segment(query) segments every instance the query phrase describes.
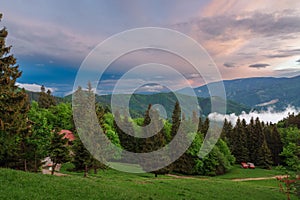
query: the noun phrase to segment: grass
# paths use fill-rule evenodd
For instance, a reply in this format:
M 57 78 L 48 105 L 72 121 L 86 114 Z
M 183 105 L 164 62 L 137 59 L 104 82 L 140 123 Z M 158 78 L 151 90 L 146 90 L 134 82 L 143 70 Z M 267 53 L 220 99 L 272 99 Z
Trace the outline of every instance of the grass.
M 270 170 L 258 168 L 254 169 L 244 169 L 242 168 L 238 165 L 234 166 L 229 172 L 223 175 L 219 176 L 219 178 L 228 179 L 233 179 L 246 178 L 250 178 L 269 177 L 273 177 L 277 175 L 282 175 L 282 172 L 278 170 L 274 169 Z
M 153 174 L 146 173 L 140 174 L 132 174 L 120 172 L 113 170 L 100 171 L 97 175 L 90 174 L 89 178 L 83 178 L 81 173 L 67 172 L 66 170 L 71 165 L 64 165 L 62 171 L 69 174 L 69 176 L 59 177 L 49 175 L 35 174 L 7 169 L 0 169 L 0 199 L 60 199 L 148 199 L 204 199 L 227 200 L 241 199 L 245 200 L 264 199 L 280 200 L 285 198 L 284 194 L 280 193 L 277 184 L 276 180 L 236 182 L 229 180 L 231 173 L 240 170 L 235 168 L 230 174 L 226 175 L 218 177 L 205 177 L 189 179 L 185 178 L 178 178 L 166 176 L 160 176 L 155 179 Z M 243 176 L 249 177 L 247 173 L 239 173 Z M 292 200 L 297 199 L 292 196 Z M 236 177 L 235 173 L 231 176 Z M 257 174 L 262 172 L 256 172 Z

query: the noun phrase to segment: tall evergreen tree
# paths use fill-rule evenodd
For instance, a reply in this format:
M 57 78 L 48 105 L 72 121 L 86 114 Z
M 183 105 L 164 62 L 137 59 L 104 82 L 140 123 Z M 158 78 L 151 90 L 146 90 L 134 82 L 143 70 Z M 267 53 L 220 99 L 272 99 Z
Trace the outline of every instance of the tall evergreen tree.
M 231 122 L 229 121 L 225 118 L 222 131 L 221 134 L 221 139 L 223 139 L 225 141 L 229 142 L 231 140 L 232 136 L 232 130 L 233 128 Z
M 257 157 L 257 161 L 256 162 L 258 166 L 268 169 L 270 169 L 273 163 L 272 160 L 271 152 L 265 140 L 264 140 L 262 145 L 259 149 L 257 153 L 258 153 Z
M 148 115 L 151 116 L 151 125 L 146 128 L 146 131 L 150 131 L 155 133 L 155 135 L 150 137 L 146 137 L 142 152 L 152 152 L 160 149 L 163 148 L 166 143 L 166 134 L 164 129 L 163 127 L 160 131 L 160 128 L 163 124 L 163 120 L 159 119 L 159 115 L 157 111 L 155 110 L 151 110 L 151 106 L 149 104 L 148 110 L 146 111 L 144 124 L 148 123 Z M 167 155 L 165 155 L 157 156 L 156 159 L 152 157 L 145 155 L 144 159 L 143 157 L 143 162 L 140 162 L 140 165 L 145 169 L 143 170 L 150 171 L 148 170 L 157 167 L 155 166 L 159 166 L 163 163 L 168 163 L 169 159 Z M 171 168 L 167 166 L 161 169 L 152 171 L 153 175 L 154 173 L 156 178 L 158 174 L 164 174 L 169 172 Z
M 54 97 L 52 95 L 50 89 L 49 91 L 48 89 L 46 93 L 46 89 L 44 85 L 42 85 L 41 88 L 41 90 L 38 100 L 39 107 L 48 109 L 49 108 L 56 105 L 56 101 Z
M 250 122 L 247 127 L 247 148 L 249 152 L 249 158 L 251 162 L 255 162 L 256 156 L 256 152 L 257 154 L 256 148 L 258 148 L 255 143 L 257 142 L 255 130 L 255 122 L 253 116 L 250 120 Z
M 173 113 L 172 115 L 172 119 L 171 136 L 172 138 L 176 135 L 179 129 L 181 121 L 181 110 L 179 102 L 177 101 L 174 107 Z
M 68 148 L 66 144 L 67 144 L 67 139 L 63 137 L 65 136 L 62 134 L 58 134 L 60 133 L 56 130 L 53 134 L 51 139 L 51 143 L 49 148 L 50 156 L 50 157 L 53 162 L 52 170 L 51 174 L 53 175 L 57 164 L 61 164 L 66 162 L 69 161 L 70 158 L 69 153 L 70 153 Z
M 91 167 L 93 158 L 89 151 L 86 149 L 79 137 L 78 136 L 75 140 L 73 145 L 72 146 L 72 150 L 74 154 L 72 162 L 74 165 L 76 170 L 84 170 L 84 177 L 87 177 L 88 171 L 89 168 Z
M 23 74 L 19 71 L 19 67 L 16 63 L 16 59 L 10 52 L 12 46 L 7 46 L 5 41 L 8 34 L 7 30 L 3 27 L 0 31 L 0 166 L 13 167 L 20 167 L 18 162 L 20 161 L 22 153 L 22 142 L 28 133 L 29 129 L 27 117 L 27 113 L 29 109 L 29 103 L 27 95 L 24 89 L 19 89 L 16 85 L 16 80 Z M 0 22 L 2 18 L 2 14 L 0 12 Z
M 230 147 L 233 155 L 235 156 L 236 160 L 237 163 L 246 162 L 249 160 L 249 152 L 247 148 L 246 134 L 242 123 L 240 119 L 238 117 L 238 119 L 235 126 L 233 130 L 233 139 L 231 143 L 230 142 Z
M 276 125 L 272 125 L 272 124 L 264 128 L 264 133 L 266 140 L 268 146 L 271 152 L 272 156 L 273 163 L 274 165 L 278 165 L 280 164 L 282 160 L 280 156 L 280 154 L 283 150 L 283 144 L 281 140 L 281 137 Z
M 208 132 L 209 126 L 209 122 L 210 124 L 209 119 L 208 117 L 207 117 L 202 125 L 200 132 L 204 135 L 204 139 L 205 138 Z

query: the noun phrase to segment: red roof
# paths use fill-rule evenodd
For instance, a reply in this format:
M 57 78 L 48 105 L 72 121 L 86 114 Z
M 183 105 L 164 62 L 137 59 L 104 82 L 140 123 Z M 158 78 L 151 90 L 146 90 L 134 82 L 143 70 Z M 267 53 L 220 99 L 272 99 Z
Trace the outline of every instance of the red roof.
M 62 138 L 66 138 L 70 141 L 74 141 L 75 140 L 75 136 L 74 135 L 71 131 L 67 130 L 62 130 L 58 133 L 61 134 L 59 135 L 64 134 L 64 137 Z

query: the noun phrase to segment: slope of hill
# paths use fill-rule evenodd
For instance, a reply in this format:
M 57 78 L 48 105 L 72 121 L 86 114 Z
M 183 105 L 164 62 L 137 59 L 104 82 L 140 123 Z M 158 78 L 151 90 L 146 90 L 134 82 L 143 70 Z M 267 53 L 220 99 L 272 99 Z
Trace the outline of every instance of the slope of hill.
M 270 105 L 275 106 L 276 109 L 281 110 L 288 106 L 288 105 L 292 105 L 296 107 L 300 107 L 300 97 L 299 93 L 300 89 L 300 76 L 289 78 L 277 78 L 271 77 L 249 78 L 232 80 L 228 80 L 224 81 L 227 98 L 234 101 L 239 103 L 244 104 L 253 108 L 258 108 L 270 106 Z M 198 97 L 203 97 L 205 98 L 209 96 L 207 85 L 195 88 L 194 87 L 195 92 Z M 187 94 L 186 89 L 181 89 L 183 90 L 177 91 L 183 94 Z M 212 85 L 216 83 L 211 83 L 208 85 Z
M 232 199 L 244 199 L 248 200 L 265 199 L 280 200 L 285 198 L 285 194 L 279 191 L 278 184 L 275 179 L 271 180 L 237 182 L 216 177 L 192 177 L 168 176 L 162 175 L 158 178 L 154 178 L 152 174 L 148 173 L 140 174 L 136 174 L 124 173 L 113 170 L 100 171 L 98 175 L 94 175 L 90 173 L 88 178 L 83 178 L 81 174 L 72 173 L 67 176 L 61 177 L 31 173 L 6 169 L 0 169 L 0 199 L 47 199 L 51 200 L 64 199 L 72 199 L 76 200 L 89 199 L 145 199 L 147 200 L 154 199 L 158 200 L 163 199 L 211 199 L 217 200 Z M 297 196 L 291 195 L 291 200 L 296 200 Z
M 165 108 L 168 118 L 171 118 L 174 107 L 177 100 L 176 96 L 172 93 L 159 93 L 155 94 L 147 95 L 139 94 L 135 94 L 131 96 L 129 105 L 132 117 L 142 117 L 149 104 L 160 104 Z M 250 109 L 249 107 L 229 100 L 227 103 L 227 113 L 235 113 L 239 114 L 243 111 L 249 111 Z M 210 98 L 198 98 L 198 103 L 200 107 L 201 114 L 206 115 L 210 114 L 211 108 L 211 102 Z M 111 95 L 105 95 L 103 96 L 97 96 L 96 98 L 99 103 L 109 106 L 111 103 Z M 180 94 L 176 94 L 179 95 L 184 96 L 185 101 L 189 102 L 192 102 L 192 97 Z M 118 95 L 118 98 L 122 98 L 122 96 L 126 98 L 129 95 Z M 216 102 L 222 102 L 222 99 L 217 99 Z M 186 117 L 191 117 L 190 115 Z M 187 108 L 190 109 L 192 108 Z

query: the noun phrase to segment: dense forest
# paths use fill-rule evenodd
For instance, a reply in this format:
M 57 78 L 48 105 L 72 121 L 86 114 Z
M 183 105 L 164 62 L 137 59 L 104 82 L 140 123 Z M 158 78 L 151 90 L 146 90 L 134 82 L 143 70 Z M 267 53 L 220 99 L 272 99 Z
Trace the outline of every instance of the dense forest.
M 191 116 L 186 116 L 181 110 L 180 105 L 177 101 L 172 109 L 172 119 L 161 119 L 150 103 L 143 117 L 132 118 L 121 112 L 113 113 L 104 105 L 99 102 L 95 104 L 98 121 L 104 132 L 96 132 L 107 136 L 113 144 L 125 150 L 138 153 L 156 151 L 171 142 L 179 130 L 180 123 L 185 126 L 182 141 L 194 138 L 191 145 L 183 155 L 173 163 L 160 170 L 152 171 L 155 175 L 173 172 L 187 174 L 208 175 L 212 176 L 226 173 L 235 163 L 252 162 L 261 167 L 266 168 L 281 165 L 295 171 L 300 170 L 300 114 L 296 115 L 292 113 L 277 124 L 266 124 L 258 119 L 252 119 L 248 125 L 244 119 L 238 119 L 234 125 L 225 120 L 221 137 L 208 155 L 199 159 L 198 154 L 209 127 L 209 118 L 200 117 L 195 113 Z M 16 80 L 22 75 L 17 64 L 14 56 L 10 53 L 11 47 L 6 46 L 5 42 L 8 32 L 4 27 L 0 32 L 0 167 L 4 167 L 37 172 L 42 164 L 42 160 L 48 155 L 55 164 L 70 162 L 74 163 L 75 169 L 85 171 L 85 177 L 90 169 L 105 169 L 104 165 L 93 157 L 85 147 L 80 139 L 74 124 L 72 108 L 70 103 L 57 103 L 51 92 L 42 87 L 37 101 L 30 102 L 25 90 L 16 87 Z M 139 138 L 142 129 L 139 127 L 145 127 L 151 123 L 157 134 L 148 138 Z M 75 136 L 75 140 L 69 143 L 60 130 L 71 130 Z M 146 170 L 154 161 L 140 163 L 134 156 L 129 163 L 138 164 Z M 78 88 L 77 92 L 90 96 L 94 95 L 89 84 L 87 89 Z M 112 160 L 122 162 L 122 150 Z M 193 129 L 188 127 L 196 127 L 195 131 L 188 131 Z M 130 131 L 134 136 L 125 134 Z

